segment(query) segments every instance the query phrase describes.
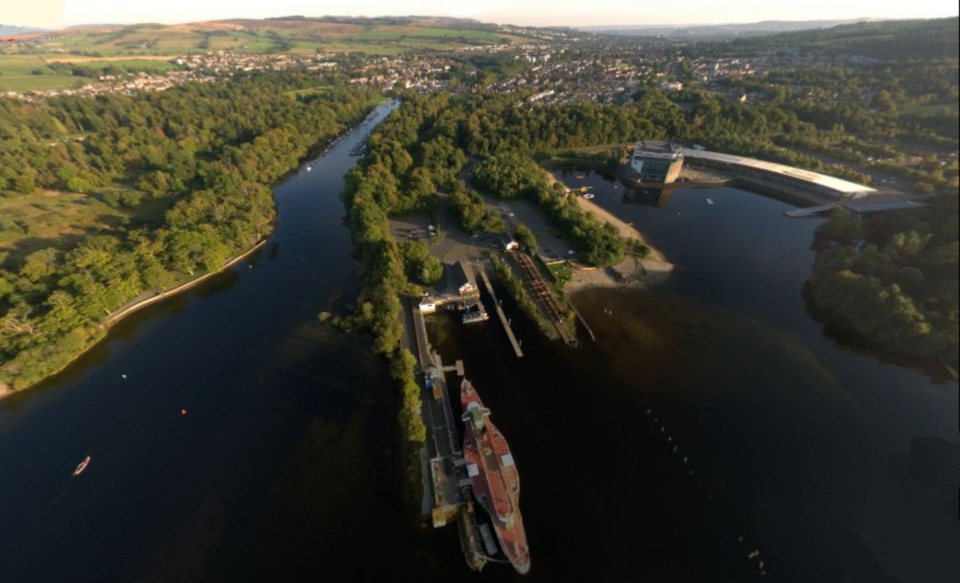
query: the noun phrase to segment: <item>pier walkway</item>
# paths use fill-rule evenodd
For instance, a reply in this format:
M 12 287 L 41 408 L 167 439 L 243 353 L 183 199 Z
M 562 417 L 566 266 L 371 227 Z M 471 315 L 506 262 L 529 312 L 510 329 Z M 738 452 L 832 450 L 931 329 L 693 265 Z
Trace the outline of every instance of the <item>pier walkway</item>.
M 496 296 L 487 274 L 485 267 L 479 266 L 477 270 L 481 277 L 487 290 L 494 302 L 496 311 L 502 323 L 508 337 L 518 358 L 523 357 L 523 354 L 520 345 L 513 332 L 509 321 L 505 315 Z
M 463 365 L 459 360 L 455 366 L 444 367 L 439 357 L 430 346 L 423 315 L 415 305 L 413 299 L 409 297 L 405 311 L 408 332 L 406 342 L 417 357 L 424 375 L 424 382 L 421 386 L 422 415 L 429 432 L 428 446 L 430 459 L 429 467 L 430 473 L 423 478 L 431 480 L 434 495 L 432 511 L 435 525 L 440 527 L 457 514 L 463 499 L 461 494 L 459 468 L 462 458 L 461 439 L 455 421 L 445 376 L 445 372 L 454 372 L 462 375 Z M 428 379 L 431 389 L 425 387 Z
M 857 214 L 868 214 L 888 211 L 921 208 L 929 206 L 927 203 L 908 199 L 891 199 L 881 200 L 862 200 L 847 202 L 837 202 L 785 211 L 784 215 L 791 218 L 800 218 L 811 217 L 841 207 L 845 208 Z
M 784 215 L 790 218 L 799 218 L 812 217 L 824 212 L 831 210 L 837 207 L 837 203 L 829 203 L 810 207 L 793 209 L 784 212 Z
M 425 488 L 429 482 L 433 496 L 427 499 L 430 507 L 425 509 L 431 516 L 435 529 L 455 521 L 458 525 L 462 547 L 468 566 L 475 571 L 480 571 L 487 561 L 476 519 L 469 501 L 473 498 L 471 481 L 467 473 L 461 445 L 461 438 L 454 418 L 450 392 L 445 381 L 445 373 L 455 373 L 459 379 L 464 373 L 462 361 L 457 361 L 454 366 L 444 366 L 439 355 L 431 349 L 423 315 L 412 298 L 408 298 L 404 311 L 406 332 L 402 343 L 417 356 L 426 379 L 439 390 L 435 399 L 433 391 L 427 389 L 425 381 L 421 387 L 422 414 L 430 434 L 430 440 L 427 445 L 430 461 L 423 464 Z

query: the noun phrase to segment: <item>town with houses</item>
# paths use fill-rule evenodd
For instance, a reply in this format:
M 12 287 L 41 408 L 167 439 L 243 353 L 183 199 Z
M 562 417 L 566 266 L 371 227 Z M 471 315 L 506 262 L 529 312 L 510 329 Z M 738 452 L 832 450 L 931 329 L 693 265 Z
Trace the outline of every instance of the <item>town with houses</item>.
M 399 88 L 428 92 L 449 89 L 452 69 L 462 72 L 466 56 L 478 54 L 512 57 L 518 72 L 492 82 L 487 88 L 501 93 L 520 92 L 526 94 L 525 103 L 542 105 L 588 101 L 624 105 L 631 103 L 638 88 L 652 86 L 668 92 L 695 86 L 744 102 L 762 98 L 756 93 L 744 93 L 726 86 L 727 80 L 762 75 L 768 70 L 815 66 L 830 67 L 855 57 L 841 55 L 829 58 L 782 49 L 748 58 L 734 55 L 687 57 L 677 44 L 641 39 L 601 37 L 568 29 L 532 29 L 505 25 L 500 28 L 502 33 L 521 34 L 532 40 L 526 44 L 501 44 L 459 47 L 444 51 L 421 51 L 395 56 L 330 53 L 303 54 L 208 51 L 180 55 L 169 60 L 177 69 L 164 71 L 131 71 L 126 73 L 100 75 L 94 83 L 74 88 L 0 92 L 0 97 L 34 100 L 57 95 L 80 95 L 93 96 L 106 93 L 128 94 L 139 91 L 159 91 L 187 82 L 212 82 L 244 71 L 299 69 L 317 73 L 337 71 L 353 86 L 386 91 Z

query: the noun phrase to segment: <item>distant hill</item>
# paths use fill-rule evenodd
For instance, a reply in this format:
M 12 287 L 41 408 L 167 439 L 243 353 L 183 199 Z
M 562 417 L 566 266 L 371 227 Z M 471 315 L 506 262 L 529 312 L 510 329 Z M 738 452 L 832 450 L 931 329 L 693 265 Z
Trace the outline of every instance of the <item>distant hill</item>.
M 778 46 L 789 46 L 823 52 L 852 54 L 884 60 L 900 60 L 956 58 L 960 57 L 960 20 L 956 17 L 937 19 L 864 22 L 825 29 L 784 33 L 760 38 L 733 42 L 746 47 L 768 48 Z
M 765 21 L 753 23 L 684 26 L 680 25 L 649 26 L 635 25 L 619 25 L 580 27 L 580 29 L 592 32 L 623 35 L 670 37 L 703 40 L 736 37 L 746 37 L 763 36 L 786 32 L 828 28 L 840 25 L 869 21 L 868 17 L 855 19 L 835 20 L 787 21 Z
M 0 24 L 0 36 L 16 36 L 39 31 L 44 31 L 45 29 L 38 27 L 25 27 L 9 25 Z
M 102 24 L 73 27 L 57 32 L 57 42 L 48 45 L 51 50 L 91 56 L 106 56 L 168 55 L 219 50 L 256 53 L 271 52 L 311 53 L 315 51 L 346 52 L 358 51 L 370 54 L 395 54 L 413 50 L 451 48 L 456 46 L 499 44 L 505 42 L 523 42 L 524 38 L 502 32 L 498 25 L 480 23 L 474 20 L 415 16 L 367 18 L 289 16 L 262 20 L 246 19 L 231 19 L 170 25 L 150 24 L 120 25 Z

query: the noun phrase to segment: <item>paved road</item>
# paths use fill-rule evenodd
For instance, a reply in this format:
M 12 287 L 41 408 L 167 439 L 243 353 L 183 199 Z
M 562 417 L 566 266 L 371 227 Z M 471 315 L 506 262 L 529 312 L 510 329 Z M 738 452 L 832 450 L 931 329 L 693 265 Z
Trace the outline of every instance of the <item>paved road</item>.
M 514 232 L 518 224 L 522 223 L 532 230 L 538 241 L 538 253 L 546 259 L 561 259 L 573 257 L 573 248 L 566 239 L 564 239 L 556 229 L 549 225 L 541 210 L 525 200 L 519 199 L 504 201 L 485 195 L 484 200 L 491 207 L 499 210 L 509 229 Z

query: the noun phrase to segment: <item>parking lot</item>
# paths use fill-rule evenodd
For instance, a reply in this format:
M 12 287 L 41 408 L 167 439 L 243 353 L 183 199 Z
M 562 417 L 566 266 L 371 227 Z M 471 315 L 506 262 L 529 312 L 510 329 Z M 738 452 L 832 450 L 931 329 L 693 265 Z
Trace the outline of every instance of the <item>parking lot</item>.
M 443 196 L 437 212 L 438 225 L 431 225 L 444 231 L 441 241 L 430 243 L 430 220 L 424 215 L 405 215 L 390 219 L 391 232 L 398 241 L 421 240 L 428 244 L 432 255 L 446 263 L 453 262 L 463 259 L 475 259 L 481 257 L 484 249 L 501 248 L 506 242 L 506 234 L 482 234 L 472 235 L 462 230 L 456 218 L 449 211 Z M 548 261 L 574 258 L 574 249 L 562 234 L 549 225 L 542 212 L 530 202 L 521 199 L 502 201 L 490 196 L 483 196 L 486 204 L 500 213 L 511 236 L 518 224 L 524 224 L 534 232 L 538 243 L 538 253 Z
M 548 224 L 542 212 L 528 201 L 517 199 L 506 201 L 501 201 L 489 196 L 484 196 L 485 202 L 494 209 L 500 210 L 502 216 L 510 231 L 515 232 L 517 224 L 522 223 L 532 230 L 538 242 L 538 253 L 546 260 L 552 260 L 572 258 L 574 249 L 564 237 L 555 229 Z
M 432 240 L 430 236 L 430 220 L 424 215 L 406 215 L 389 219 L 391 232 L 398 241 L 420 240 L 427 244 L 431 254 L 445 263 L 450 263 L 462 260 L 473 260 L 482 257 L 484 245 L 491 245 L 491 237 L 474 237 L 462 230 L 456 218 L 450 214 L 445 200 L 442 196 L 437 213 L 437 224 L 431 226 L 442 230 L 442 238 L 438 241 Z

